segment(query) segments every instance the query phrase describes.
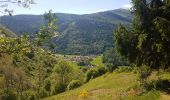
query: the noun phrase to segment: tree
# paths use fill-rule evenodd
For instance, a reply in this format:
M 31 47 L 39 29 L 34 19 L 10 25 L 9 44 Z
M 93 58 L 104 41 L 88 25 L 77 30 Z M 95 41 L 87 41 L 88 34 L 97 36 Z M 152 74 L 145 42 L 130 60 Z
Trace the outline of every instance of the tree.
M 104 52 L 103 56 L 102 61 L 103 59 L 103 63 L 111 65 L 111 66 L 116 68 L 117 66 L 128 65 L 128 63 L 125 58 L 124 60 L 124 56 L 123 58 L 119 53 L 120 52 L 116 52 L 118 51 L 114 48 L 109 48 Z
M 39 32 L 37 33 L 36 37 L 35 41 L 36 39 L 36 44 L 39 46 L 46 48 L 48 48 L 50 50 L 54 49 L 54 45 L 52 43 L 53 38 L 58 36 L 58 33 L 56 32 L 57 28 L 56 23 L 57 19 L 56 21 L 56 15 L 52 13 L 52 10 L 48 11 L 50 12 L 44 14 L 45 24 L 46 25 L 42 25 Z
M 9 13 L 7 14 L 12 15 L 13 11 L 13 9 L 8 9 L 8 5 L 11 4 L 21 6 L 25 8 L 29 8 L 31 4 L 35 4 L 34 0 L 0 0 L 0 4 L 1 2 L 0 7 L 3 8 L 3 11 L 0 11 L 0 12 L 4 14 Z
M 134 17 L 131 30 L 126 29 L 124 26 L 120 25 L 115 32 L 115 36 L 116 44 L 117 48 L 122 55 L 126 57 L 133 63 L 140 65 L 144 64 L 154 69 L 165 68 L 167 68 L 170 64 L 170 54 L 169 49 L 170 51 L 170 44 L 169 46 L 170 40 L 170 34 L 169 36 L 170 28 L 170 8 L 169 10 L 170 5 L 169 0 L 132 0 L 133 5 L 132 10 L 133 15 L 134 13 Z
M 25 72 L 20 68 L 17 67 L 13 65 L 13 60 L 11 56 L 9 55 L 4 54 L 3 56 L 1 53 L 1 58 L 0 62 L 1 68 L 0 66 L 0 71 L 4 77 L 4 81 L 5 83 L 3 89 L 6 90 L 7 93 L 11 93 L 12 92 L 17 93 L 17 97 L 21 96 L 20 97 L 22 98 L 23 91 L 29 88 L 30 84 L 28 81 L 28 77 L 27 77 Z
M 69 83 L 69 82 L 71 79 L 71 74 L 73 74 L 73 69 L 68 63 L 64 61 L 61 61 L 58 63 L 59 64 L 54 67 L 54 72 L 55 72 L 59 75 L 61 82 L 61 83 L 65 84 Z

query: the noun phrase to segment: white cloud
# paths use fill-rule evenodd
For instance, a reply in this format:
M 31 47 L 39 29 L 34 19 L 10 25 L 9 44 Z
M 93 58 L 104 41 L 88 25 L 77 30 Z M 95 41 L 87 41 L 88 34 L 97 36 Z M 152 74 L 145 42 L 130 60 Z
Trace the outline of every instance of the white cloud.
M 125 9 L 130 9 L 132 6 L 132 4 L 124 4 L 123 7 Z

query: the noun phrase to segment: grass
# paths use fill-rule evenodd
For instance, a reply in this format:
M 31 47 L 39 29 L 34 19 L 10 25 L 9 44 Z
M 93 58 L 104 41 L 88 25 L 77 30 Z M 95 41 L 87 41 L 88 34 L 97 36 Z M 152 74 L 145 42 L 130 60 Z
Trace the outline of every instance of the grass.
M 104 75 L 94 79 L 90 80 L 90 81 L 79 88 L 69 91 L 53 96 L 43 99 L 46 100 L 170 100 L 170 95 L 158 90 L 154 90 L 147 91 L 140 85 L 139 76 L 138 74 L 134 74 L 133 72 L 126 72 L 118 73 L 114 72 L 112 73 L 108 73 Z M 151 76 L 149 77 L 147 81 L 149 81 L 156 80 L 158 77 L 157 72 L 153 72 Z M 162 73 L 159 77 L 162 79 L 170 79 L 170 74 L 168 73 Z
M 98 67 L 104 67 L 104 64 L 102 62 L 102 56 L 98 56 L 92 60 L 91 64 Z
M 122 94 L 126 94 L 126 93 L 129 89 L 130 88 L 135 86 L 138 85 L 139 82 L 137 80 L 137 75 L 132 73 L 120 73 L 118 74 L 114 73 L 110 74 L 108 73 L 104 75 L 95 79 L 91 80 L 87 83 L 80 87 L 80 88 L 63 93 L 56 96 L 54 96 L 44 99 L 45 100 L 110 100 L 117 99 L 125 95 Z

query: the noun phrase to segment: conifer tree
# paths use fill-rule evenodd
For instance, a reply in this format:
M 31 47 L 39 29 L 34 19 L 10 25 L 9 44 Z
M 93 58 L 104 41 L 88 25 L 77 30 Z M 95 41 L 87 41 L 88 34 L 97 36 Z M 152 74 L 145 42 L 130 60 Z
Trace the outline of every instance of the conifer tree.
M 134 17 L 133 21 L 131 30 L 126 29 L 123 25 L 119 26 L 115 32 L 115 37 L 117 48 L 120 52 L 120 53 L 126 57 L 132 62 L 137 64 L 140 65 L 144 64 L 149 66 L 152 68 L 156 69 L 163 68 L 167 68 L 170 64 L 170 36 L 170 5 L 169 0 L 132 0 L 133 5 L 132 10 L 133 15 L 134 13 Z

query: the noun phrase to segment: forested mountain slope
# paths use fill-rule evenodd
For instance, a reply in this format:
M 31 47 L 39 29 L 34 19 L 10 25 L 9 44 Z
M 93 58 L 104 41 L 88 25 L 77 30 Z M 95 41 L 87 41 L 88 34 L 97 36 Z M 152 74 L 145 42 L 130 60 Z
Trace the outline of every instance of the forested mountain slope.
M 122 23 L 126 25 L 130 25 L 132 16 L 129 10 L 121 9 L 116 9 L 118 10 L 114 10 L 96 13 L 91 14 L 79 15 L 72 14 L 56 13 L 58 30 L 60 34 L 55 40 L 56 47 L 55 50 L 57 52 L 67 54 L 79 54 L 83 55 L 92 54 L 98 54 L 103 53 L 103 52 L 106 48 L 114 46 L 113 45 L 113 30 L 116 26 L 118 23 Z M 1 21 L 2 25 L 6 26 L 18 35 L 27 33 L 32 34 L 33 34 L 38 31 L 40 26 L 44 23 L 43 15 L 18 15 L 14 16 L 5 16 L 1 17 Z

